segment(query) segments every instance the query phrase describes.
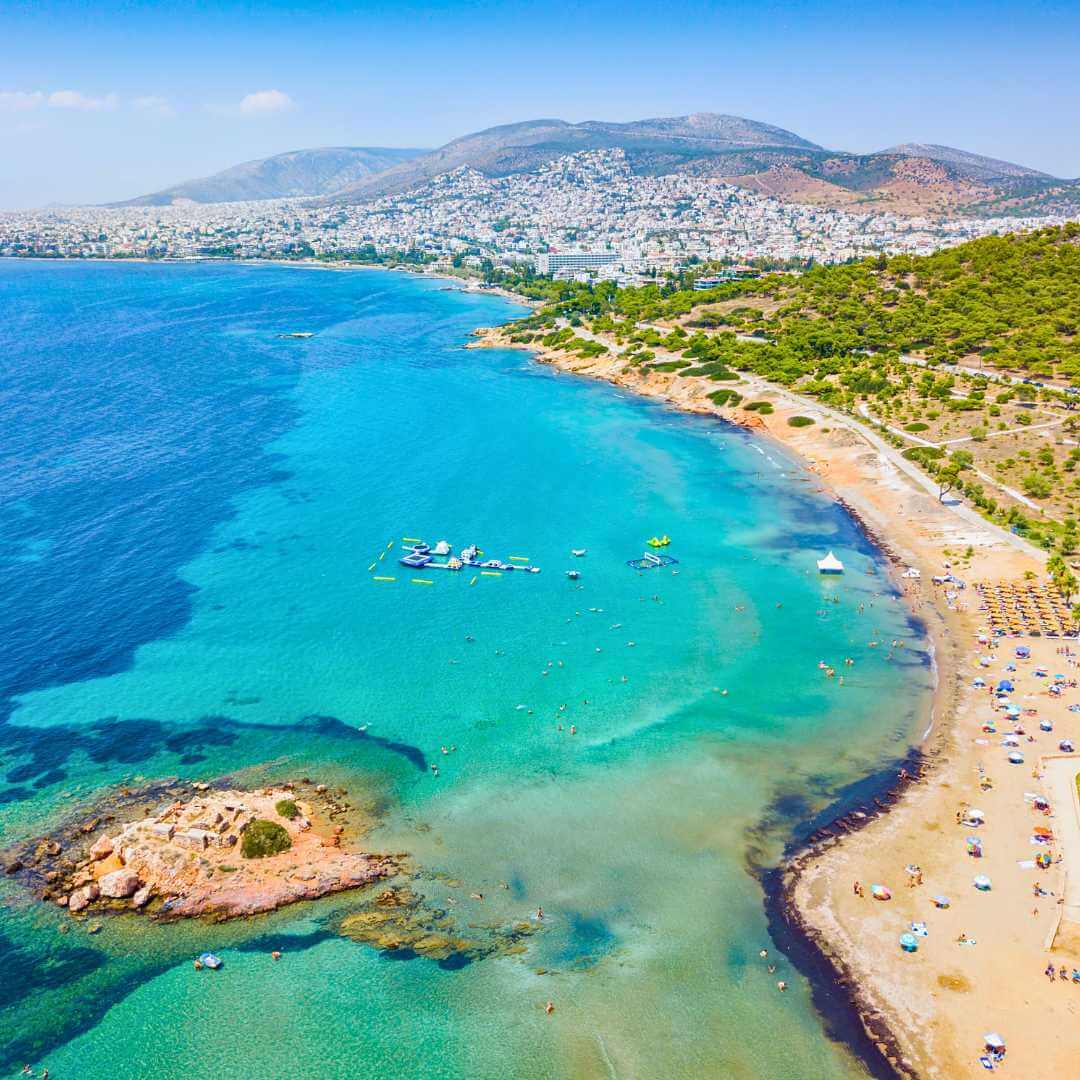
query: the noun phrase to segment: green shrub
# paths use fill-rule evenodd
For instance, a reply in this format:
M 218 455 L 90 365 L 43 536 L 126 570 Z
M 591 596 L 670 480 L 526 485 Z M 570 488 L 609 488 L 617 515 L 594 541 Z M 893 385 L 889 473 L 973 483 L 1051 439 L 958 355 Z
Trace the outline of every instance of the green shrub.
M 808 417 L 799 415 L 788 418 L 788 425 L 797 428 L 807 427 L 815 424 L 815 419 Z
M 928 430 L 929 426 L 928 424 L 917 421 L 905 425 L 905 431 L 916 433 Z
M 751 402 L 744 406 L 745 410 L 757 412 L 762 415 L 771 415 L 774 411 L 774 407 L 769 401 L 757 401 Z
M 242 855 L 246 858 L 259 858 L 273 855 L 288 850 L 291 846 L 291 840 L 285 828 L 278 823 L 262 819 L 257 819 L 249 824 L 243 834 L 241 846 Z
M 299 815 L 299 809 L 295 801 L 291 799 L 282 799 L 275 804 L 275 809 L 278 814 L 286 819 L 293 820 Z
M 736 406 L 741 402 L 742 398 L 738 392 L 732 389 L 722 388 L 707 394 L 708 398 L 716 404 L 720 406 L 729 405 Z

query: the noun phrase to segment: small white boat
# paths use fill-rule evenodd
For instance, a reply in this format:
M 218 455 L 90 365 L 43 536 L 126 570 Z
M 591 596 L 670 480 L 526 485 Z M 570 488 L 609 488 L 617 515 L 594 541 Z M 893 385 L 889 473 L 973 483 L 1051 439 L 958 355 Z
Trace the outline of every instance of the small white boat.
M 826 557 L 817 561 L 817 567 L 820 574 L 840 574 L 844 573 L 844 566 L 841 562 L 830 549 Z
M 580 578 L 580 572 L 573 570 L 567 570 L 566 575 L 570 580 L 576 580 Z
M 584 557 L 587 553 L 587 549 L 572 549 L 572 555 L 576 557 Z
M 219 957 L 209 952 L 205 952 L 198 957 L 198 962 L 204 967 L 211 970 L 216 970 L 220 968 L 223 962 Z

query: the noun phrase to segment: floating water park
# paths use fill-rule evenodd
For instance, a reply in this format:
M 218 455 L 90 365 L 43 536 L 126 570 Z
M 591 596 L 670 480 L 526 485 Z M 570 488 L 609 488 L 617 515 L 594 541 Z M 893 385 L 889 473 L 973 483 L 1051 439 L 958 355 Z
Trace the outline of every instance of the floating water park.
M 474 544 L 463 547 L 456 556 L 451 545 L 447 540 L 440 540 L 433 546 L 419 539 L 405 538 L 402 546 L 408 553 L 398 559 L 400 565 L 414 569 L 461 571 L 467 567 L 499 572 L 518 571 L 535 574 L 540 572 L 540 568 L 531 565 L 527 556 L 509 556 L 509 561 L 494 559 L 484 559 L 484 552 Z M 435 561 L 442 557 L 445 561 Z

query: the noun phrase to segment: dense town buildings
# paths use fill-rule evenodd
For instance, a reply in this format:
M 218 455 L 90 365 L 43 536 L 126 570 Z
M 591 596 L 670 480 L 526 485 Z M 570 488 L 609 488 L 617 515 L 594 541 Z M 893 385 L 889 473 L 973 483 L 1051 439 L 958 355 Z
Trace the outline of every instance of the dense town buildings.
M 1057 218 L 945 219 L 911 218 L 889 213 L 857 213 L 782 201 L 714 179 L 680 174 L 657 176 L 634 175 L 621 149 L 570 154 L 532 172 L 492 178 L 470 168 L 459 168 L 409 191 L 358 205 L 318 205 L 306 200 L 289 200 L 119 208 L 81 207 L 0 214 L 0 256 L 150 258 L 288 258 L 419 252 L 440 267 L 454 262 L 478 266 L 483 259 L 530 262 L 543 272 L 597 272 L 613 276 L 670 271 L 695 260 L 806 259 L 835 263 L 879 252 L 924 254 L 974 237 L 1053 223 Z M 556 258 L 550 253 L 573 253 L 578 258 Z

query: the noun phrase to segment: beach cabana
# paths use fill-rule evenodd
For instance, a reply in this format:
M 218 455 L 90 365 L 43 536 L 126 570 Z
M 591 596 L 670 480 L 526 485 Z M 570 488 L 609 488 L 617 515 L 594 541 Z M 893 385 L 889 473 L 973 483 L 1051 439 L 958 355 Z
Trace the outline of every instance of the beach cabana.
M 967 825 L 973 827 L 977 827 L 985 822 L 985 814 L 981 809 L 973 808 L 968 808 L 965 812 L 963 821 Z
M 817 561 L 817 567 L 820 574 L 842 574 L 844 571 L 844 567 L 841 561 L 830 550 L 824 558 Z
M 984 875 L 978 875 L 973 880 L 973 884 L 976 889 L 980 891 L 990 891 L 992 887 L 991 879 Z

